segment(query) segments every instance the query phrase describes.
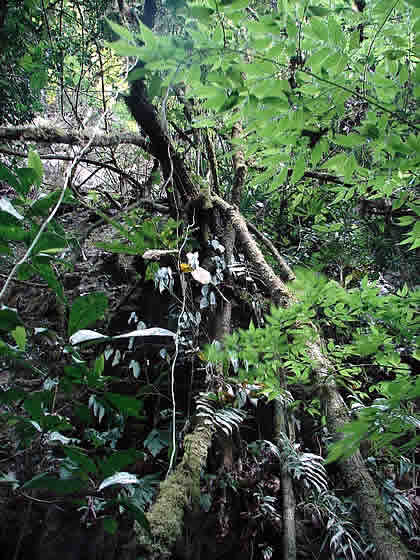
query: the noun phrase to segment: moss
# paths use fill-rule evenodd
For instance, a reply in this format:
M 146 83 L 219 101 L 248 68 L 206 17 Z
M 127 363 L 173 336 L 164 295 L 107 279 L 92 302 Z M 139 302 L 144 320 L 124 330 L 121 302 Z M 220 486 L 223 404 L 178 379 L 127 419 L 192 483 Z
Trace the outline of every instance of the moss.
M 184 509 L 187 505 L 189 500 L 188 494 L 189 481 L 187 475 L 182 471 L 177 471 L 168 477 L 168 479 L 161 483 L 160 490 L 160 494 L 158 499 L 147 516 L 155 543 L 164 549 L 170 549 L 182 531 Z
M 158 555 L 162 558 L 169 554 L 177 539 L 181 535 L 183 526 L 184 509 L 192 503 L 198 500 L 200 493 L 200 474 L 207 457 L 207 451 L 211 443 L 212 435 L 212 428 L 202 425 L 184 439 L 185 451 L 183 459 L 175 471 L 166 480 L 161 483 L 158 499 L 146 515 L 151 528 L 152 541 L 148 543 L 140 531 L 138 535 L 139 544 L 146 545 L 154 555 Z

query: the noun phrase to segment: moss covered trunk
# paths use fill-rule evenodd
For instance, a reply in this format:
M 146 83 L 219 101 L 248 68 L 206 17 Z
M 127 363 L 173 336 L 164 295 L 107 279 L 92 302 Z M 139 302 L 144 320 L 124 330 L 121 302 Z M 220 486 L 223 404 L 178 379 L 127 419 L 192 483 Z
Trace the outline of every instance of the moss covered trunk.
M 207 458 L 207 453 L 212 441 L 212 430 L 209 426 L 198 425 L 192 434 L 186 436 L 184 443 L 185 449 L 183 459 L 177 467 L 160 486 L 160 490 L 158 498 L 147 515 L 151 530 L 152 540 L 146 544 L 153 558 L 164 558 L 169 557 L 177 539 L 182 534 L 184 513 L 185 508 L 191 507 L 199 498 L 200 492 L 200 475 Z

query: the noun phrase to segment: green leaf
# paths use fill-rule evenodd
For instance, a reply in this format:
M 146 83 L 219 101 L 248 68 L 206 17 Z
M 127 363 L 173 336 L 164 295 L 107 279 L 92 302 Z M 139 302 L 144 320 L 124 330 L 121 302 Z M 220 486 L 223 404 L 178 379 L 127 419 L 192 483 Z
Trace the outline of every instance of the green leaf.
M 108 300 L 106 295 L 102 292 L 98 292 L 78 297 L 74 300 L 70 312 L 68 330 L 68 335 L 70 336 L 76 332 L 91 325 L 102 318 L 108 306 Z
M 113 535 L 117 532 L 118 526 L 118 522 L 114 519 L 109 517 L 105 517 L 102 522 L 105 531 L 110 534 Z
M 80 491 L 86 486 L 86 482 L 77 478 L 59 479 L 53 476 L 49 473 L 41 473 L 31 479 L 23 485 L 21 486 L 21 490 L 44 488 L 58 495 L 65 495 Z
M 60 253 L 64 251 L 68 248 L 68 244 L 66 239 L 56 233 L 52 232 L 44 232 L 41 236 L 39 240 L 36 244 L 33 249 L 33 254 L 37 255 L 41 253 L 48 254 Z
M 27 237 L 27 233 L 21 226 L 13 225 L 5 225 L 0 222 L 0 238 L 4 241 L 24 241 Z M 2 221 L 3 220 L 4 213 L 1 217 Z
M 311 157 L 311 161 L 314 166 L 318 164 L 322 157 L 325 151 L 326 152 L 328 148 L 328 143 L 329 142 L 324 139 L 323 139 L 319 142 L 318 142 L 312 150 Z
M 330 55 L 331 53 L 330 48 L 324 47 L 314 53 L 309 59 L 307 63 L 310 68 L 315 72 L 319 71 L 323 64 Z
M 22 322 L 17 314 L 16 310 L 7 308 L 8 307 L 3 307 L 0 311 L 0 331 L 11 332 L 19 326 L 22 326 Z
M 359 48 L 360 44 L 360 31 L 358 30 L 356 30 L 351 33 L 350 38 L 349 45 L 349 49 L 352 50 Z
M 295 164 L 291 178 L 291 184 L 293 184 L 297 182 L 301 179 L 305 172 L 306 166 L 306 161 L 304 155 L 303 155 L 298 158 L 298 159 Z
M 134 45 L 130 44 L 123 40 L 119 40 L 108 45 L 117 55 L 122 56 L 128 56 L 139 57 L 142 52 L 141 47 Z M 130 75 L 130 80 L 134 79 L 132 75 Z
M 26 393 L 22 390 L 18 389 L 10 389 L 3 392 L 0 392 L 0 403 L 5 404 L 11 404 L 15 402 L 24 398 Z
M 56 191 L 35 201 L 28 210 L 27 215 L 30 216 L 47 216 L 51 208 L 56 205 L 61 195 L 61 191 Z M 71 195 L 66 193 L 63 200 L 64 203 L 69 204 L 75 205 L 76 201 Z
M 34 150 L 30 150 L 28 156 L 28 167 L 34 170 L 36 177 L 36 183 L 39 187 L 41 185 L 44 172 L 43 165 L 38 152 Z
M 145 448 L 149 450 L 151 454 L 155 457 L 160 453 L 160 451 L 169 445 L 168 437 L 168 433 L 164 431 L 164 437 L 162 437 L 162 432 L 154 428 L 148 435 L 144 442 Z
M 190 5 L 189 9 L 192 16 L 197 19 L 202 20 L 207 23 L 208 18 L 214 13 L 214 9 L 202 6 L 196 5 Z
M 328 36 L 328 27 L 322 22 L 318 19 L 314 17 L 311 21 L 310 26 L 309 24 L 307 32 L 308 31 L 313 35 L 319 39 L 323 41 L 325 41 Z
M 4 181 L 16 190 L 16 191 L 21 194 L 25 194 L 20 192 L 20 183 L 14 173 L 11 172 L 7 167 L 0 163 L 0 180 Z
M 10 248 L 7 243 L 0 241 L 0 255 L 12 255 L 12 252 Z
M 121 505 L 133 514 L 135 519 L 141 526 L 144 529 L 150 534 L 150 526 L 148 521 L 143 511 L 134 503 L 133 504 L 133 499 L 127 498 L 120 498 L 114 502 Z
M 119 24 L 107 18 L 105 18 L 107 23 L 111 28 L 114 32 L 116 34 L 123 38 L 127 41 L 133 41 L 134 39 L 132 32 L 126 27 Z
M 15 170 L 19 180 L 19 186 L 18 190 L 19 194 L 27 194 L 30 188 L 38 182 L 38 176 L 36 171 L 32 168 L 19 168 Z
M 341 24 L 332 16 L 328 18 L 328 23 L 329 41 L 333 44 L 334 48 L 344 48 L 346 44 L 346 39 L 341 27 Z
M 93 460 L 89 458 L 87 454 L 78 448 L 74 447 L 69 447 L 63 446 L 63 451 L 66 456 L 71 459 L 71 461 L 77 464 L 83 472 L 88 473 L 97 473 L 97 468 Z
M 39 259 L 35 260 L 35 257 L 32 262 L 35 269 L 42 278 L 46 281 L 48 285 L 64 303 L 66 301 L 63 286 L 58 279 L 55 271 L 52 267 L 51 264 L 46 262 Z
M 325 167 L 336 170 L 338 174 L 343 174 L 343 169 L 346 162 L 347 158 L 346 154 L 342 153 L 335 155 L 328 160 L 327 161 L 322 167 Z
M 24 327 L 22 326 L 17 326 L 11 333 L 11 334 L 18 346 L 21 351 L 24 351 L 26 346 L 26 331 Z
M 135 417 L 140 418 L 140 412 L 143 408 L 143 401 L 135 397 L 114 393 L 106 392 L 105 397 L 118 411 L 127 416 L 131 416 Z
M 398 221 L 399 221 L 398 225 L 403 226 L 408 226 L 412 224 L 416 221 L 416 218 L 412 216 L 403 216 L 401 217 L 400 217 Z
M 357 134 L 351 134 L 346 136 L 338 134 L 334 137 L 333 141 L 337 144 L 342 146 L 347 147 L 361 146 L 367 142 L 366 138 Z
M 338 193 L 332 203 L 332 204 L 336 204 L 344 199 L 346 195 L 347 191 L 345 187 L 342 187 L 338 192 Z
M 324 7 L 320 6 L 308 6 L 308 10 L 307 10 L 309 15 L 318 16 L 320 17 L 328 15 L 330 12 L 330 10 Z
M 134 449 L 125 450 L 117 451 L 113 450 L 111 455 L 105 460 L 98 465 L 103 476 L 109 477 L 120 471 L 124 468 L 136 462 L 140 458 L 144 457 L 144 454 Z
M 0 218 L 3 220 L 2 214 L 3 212 L 8 214 L 14 217 L 17 220 L 14 220 L 15 223 L 19 223 L 17 222 L 24 219 L 24 218 L 14 207 L 7 198 L 1 196 L 0 201 Z M 7 221 L 11 221 L 10 218 L 6 217 Z
M 104 354 L 101 354 L 100 356 L 96 358 L 93 369 L 95 375 L 97 376 L 101 376 L 104 371 L 104 365 L 105 361 Z

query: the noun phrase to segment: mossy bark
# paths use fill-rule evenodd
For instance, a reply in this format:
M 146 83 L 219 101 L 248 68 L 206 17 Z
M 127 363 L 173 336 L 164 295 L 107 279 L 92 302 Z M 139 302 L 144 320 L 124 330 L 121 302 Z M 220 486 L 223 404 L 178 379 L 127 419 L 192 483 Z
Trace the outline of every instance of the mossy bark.
M 206 463 L 208 450 L 211 444 L 213 431 L 209 426 L 198 425 L 192 434 L 185 437 L 185 452 L 182 460 L 173 473 L 169 475 L 167 479 L 161 483 L 159 495 L 151 509 L 146 515 L 150 525 L 152 538 L 147 545 L 152 557 L 163 559 L 169 557 L 178 537 L 181 535 L 183 527 L 184 510 L 198 501 L 200 494 L 200 478 L 201 470 Z

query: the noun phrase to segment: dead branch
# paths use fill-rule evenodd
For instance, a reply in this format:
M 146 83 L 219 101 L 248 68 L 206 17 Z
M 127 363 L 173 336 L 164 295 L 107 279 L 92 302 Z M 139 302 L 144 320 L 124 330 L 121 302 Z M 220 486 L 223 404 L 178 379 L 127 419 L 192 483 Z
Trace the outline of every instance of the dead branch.
M 82 131 L 68 131 L 52 126 L 40 126 L 36 127 L 30 126 L 19 126 L 15 127 L 0 127 L 0 142 L 26 141 L 35 142 L 43 144 L 53 144 L 84 145 L 90 142 L 90 147 L 107 147 L 122 144 L 132 144 L 137 146 L 150 153 L 150 146 L 144 137 L 138 134 L 123 132 L 119 133 L 107 134 L 98 131 L 94 129 L 86 129 Z

